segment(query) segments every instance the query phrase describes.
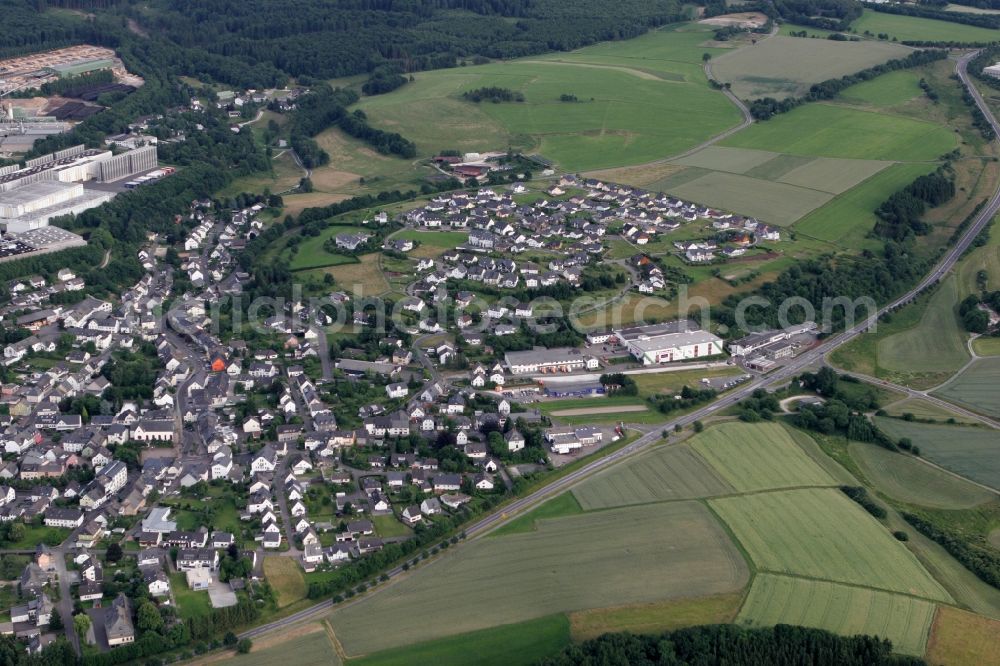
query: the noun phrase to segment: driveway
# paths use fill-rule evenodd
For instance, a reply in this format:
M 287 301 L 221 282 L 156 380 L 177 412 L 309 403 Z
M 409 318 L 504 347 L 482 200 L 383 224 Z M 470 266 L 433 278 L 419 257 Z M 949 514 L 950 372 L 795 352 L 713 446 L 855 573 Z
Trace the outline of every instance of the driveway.
M 213 608 L 220 608 L 237 605 L 237 597 L 228 583 L 218 580 L 218 578 L 213 578 L 213 582 L 208 589 L 211 604 Z

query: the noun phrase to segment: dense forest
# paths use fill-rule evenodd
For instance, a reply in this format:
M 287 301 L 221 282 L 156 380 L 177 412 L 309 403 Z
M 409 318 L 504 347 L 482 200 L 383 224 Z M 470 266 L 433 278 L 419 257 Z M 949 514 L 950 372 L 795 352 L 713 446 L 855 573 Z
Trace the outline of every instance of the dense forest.
M 565 648 L 561 654 L 543 660 L 540 666 L 624 666 L 685 665 L 770 666 L 774 664 L 808 664 L 812 666 L 871 666 L 900 665 L 914 666 L 925 663 L 919 659 L 892 655 L 891 642 L 868 636 L 840 637 L 822 630 L 781 625 L 772 628 L 746 629 L 730 625 L 711 625 L 678 630 L 657 635 L 609 634 Z
M 321 79 L 371 72 L 389 62 L 402 72 L 454 66 L 458 59 L 477 55 L 495 58 L 507 58 L 576 48 L 598 41 L 634 38 L 652 27 L 683 19 L 684 13 L 678 0 L 624 0 L 615 3 L 581 0 L 568 3 L 557 0 L 445 0 L 398 2 L 387 0 L 299 0 L 291 6 L 283 0 L 123 0 L 115 10 L 132 18 L 148 33 L 160 35 L 194 54 L 199 61 L 210 61 L 210 55 L 239 63 L 258 77 L 257 86 L 283 83 L 288 76 Z M 235 84 L 219 66 L 213 76 Z
M 816 312 L 808 313 L 799 308 L 792 308 L 787 315 L 794 322 L 805 321 L 807 315 L 819 316 L 827 299 L 845 298 L 851 301 L 869 296 L 877 303 L 885 303 L 914 283 L 926 270 L 926 261 L 912 254 L 907 245 L 890 241 L 879 251 L 866 250 L 856 257 L 828 255 L 804 261 L 787 269 L 773 281 L 765 284 L 750 294 L 744 293 L 726 297 L 721 306 L 712 309 L 713 318 L 727 325 L 736 335 L 739 331 L 735 315 L 736 309 L 744 298 L 751 295 L 762 298 L 765 304 L 749 306 L 744 313 L 748 325 L 757 326 L 779 327 L 778 307 L 787 299 L 800 296 L 813 305 Z M 830 325 L 836 329 L 845 321 L 845 307 L 830 307 Z M 860 318 L 867 315 L 866 309 L 862 307 L 853 313 Z M 829 304 L 836 305 L 836 301 L 830 299 Z
M 955 194 L 954 180 L 950 173 L 942 168 L 931 174 L 921 176 L 902 189 L 894 193 L 876 209 L 875 214 L 878 219 L 872 233 L 878 237 L 899 241 L 907 239 L 915 235 L 922 235 L 929 232 L 931 226 L 922 220 L 923 215 L 928 207 L 935 207 L 951 199 Z

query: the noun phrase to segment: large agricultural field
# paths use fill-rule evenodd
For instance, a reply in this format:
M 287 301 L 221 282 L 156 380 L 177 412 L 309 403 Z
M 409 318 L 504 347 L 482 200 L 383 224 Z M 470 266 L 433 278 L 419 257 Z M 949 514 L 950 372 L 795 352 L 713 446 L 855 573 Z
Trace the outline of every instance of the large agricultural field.
M 832 485 L 857 481 L 823 454 L 811 436 L 775 423 L 730 422 L 713 425 L 686 443 L 658 446 L 627 462 L 600 473 L 491 533 L 416 569 L 389 586 L 332 613 L 328 622 L 353 664 L 403 664 L 407 653 L 449 665 L 468 644 L 508 645 L 489 649 L 486 659 L 505 658 L 513 664 L 521 654 L 539 655 L 535 647 L 591 638 L 606 631 L 656 632 L 699 623 L 736 622 L 754 627 L 785 623 L 818 627 L 846 635 L 870 633 L 891 639 L 898 653 L 922 656 L 938 602 L 951 603 L 952 597 L 901 541 Z M 969 507 L 989 493 L 958 480 L 955 487 L 905 469 L 899 474 L 928 485 L 924 493 Z M 571 552 L 573 567 L 563 566 Z
M 875 444 L 852 442 L 849 447 L 852 458 L 856 461 L 870 480 L 886 495 L 898 501 L 932 508 L 951 509 L 964 509 L 974 507 L 996 499 L 996 494 L 972 483 L 942 471 L 908 454 L 896 453 Z
M 884 417 L 875 417 L 878 427 L 895 439 L 906 437 L 919 447 L 922 456 L 944 468 L 984 485 L 1000 490 L 1000 432 L 991 428 L 951 425 L 925 424 Z
M 931 664 L 946 664 L 950 666 L 979 666 L 993 661 L 1000 652 L 1000 622 L 951 607 L 943 607 L 938 610 L 932 629 L 931 639 L 928 645 L 927 658 Z
M 733 493 L 733 489 L 721 476 L 715 473 L 705 460 L 687 445 L 658 447 L 598 475 L 575 488 L 572 493 L 584 509 L 591 510 L 646 503 L 716 496 Z
M 933 166 L 921 164 L 897 164 L 873 175 L 858 186 L 844 192 L 825 205 L 802 218 L 794 227 L 796 233 L 807 235 L 820 240 L 831 242 L 848 249 L 862 247 L 868 242 L 866 237 L 876 222 L 874 211 L 887 197 L 887 193 L 895 192 L 911 182 L 917 177 L 933 170 Z
M 749 578 L 746 563 L 708 510 L 697 502 L 680 502 L 659 506 L 652 505 L 604 511 L 541 521 L 537 531 L 474 541 L 451 554 L 412 573 L 389 588 L 333 613 L 330 619 L 337 636 L 349 656 L 567 611 L 732 592 L 741 589 Z M 676 537 L 679 529 L 686 537 L 680 542 Z
M 828 582 L 762 573 L 756 576 L 747 599 L 741 610 L 737 621 L 748 626 L 772 626 L 776 624 L 798 625 L 819 628 L 843 635 L 869 634 L 887 638 L 893 642 L 894 651 L 913 656 L 923 656 L 936 605 L 930 601 L 882 591 Z
M 983 414 L 994 417 L 1000 417 L 1000 392 L 996 388 L 1000 382 L 1000 358 L 994 356 L 976 359 L 973 363 L 936 392 L 938 396 Z
M 909 49 L 897 44 L 867 40 L 859 42 L 803 39 L 778 35 L 760 41 L 754 45 L 714 58 L 711 63 L 713 74 L 721 81 L 730 83 L 734 93 L 742 99 L 765 97 L 780 98 L 803 95 L 812 84 L 850 74 L 907 54 Z
M 758 123 L 723 140 L 720 145 L 734 147 L 767 150 L 780 146 L 783 152 L 798 155 L 879 160 L 910 161 L 933 160 L 953 149 L 955 145 L 954 135 L 945 128 L 935 123 L 823 103 L 814 103 L 805 105 L 762 123 Z
M 781 488 L 808 486 L 832 486 L 837 484 L 832 478 L 807 456 L 782 426 L 774 423 L 750 424 L 723 424 L 709 430 L 693 441 L 692 447 L 711 464 L 713 468 L 739 492 L 750 492 Z
M 810 488 L 756 494 L 709 500 L 710 506 L 726 523 L 746 550 L 759 571 L 813 578 L 876 588 L 937 600 L 950 601 L 950 595 L 923 569 L 918 560 L 881 525 L 837 489 Z

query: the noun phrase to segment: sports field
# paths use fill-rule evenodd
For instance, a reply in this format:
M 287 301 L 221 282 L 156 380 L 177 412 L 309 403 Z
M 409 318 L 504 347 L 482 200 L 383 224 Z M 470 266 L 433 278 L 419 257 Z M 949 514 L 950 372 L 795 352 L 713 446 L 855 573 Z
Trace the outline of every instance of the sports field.
M 971 365 L 941 389 L 934 393 L 938 396 L 989 416 L 1000 417 L 1000 393 L 997 389 L 1000 384 L 1000 357 L 979 358 Z
M 943 281 L 932 296 L 917 326 L 880 340 L 877 347 L 878 364 L 892 372 L 901 373 L 911 373 L 916 370 L 922 373 L 952 373 L 960 369 L 970 359 L 965 342 L 967 335 L 962 328 L 954 311 L 955 304 L 960 300 L 956 276 L 952 275 Z
M 888 530 L 837 489 L 798 489 L 708 500 L 710 506 L 721 516 L 749 554 L 758 570 L 860 585 L 939 600 L 950 600 L 950 596 L 923 568 L 913 554 L 891 536 Z
M 659 30 L 633 40 L 601 44 L 571 52 L 491 64 L 414 73 L 415 80 L 391 93 L 365 98 L 359 104 L 376 127 L 401 133 L 415 142 L 422 157 L 444 150 L 505 150 L 510 144 L 529 152 L 539 152 L 567 170 L 582 170 L 647 162 L 682 151 L 740 122 L 738 110 L 720 93 L 708 87 L 700 65 L 701 53 L 722 51 L 699 46 L 712 33 L 703 29 Z M 485 86 L 499 86 L 524 93 L 524 103 L 476 104 L 461 99 L 461 92 Z M 562 94 L 574 94 L 580 101 L 571 103 L 559 101 Z
M 1000 621 L 990 619 L 952 607 L 940 607 L 932 627 L 931 638 L 927 647 L 927 658 L 930 664 L 946 664 L 950 666 L 975 666 L 995 662 L 997 656 L 1000 652 Z
M 754 45 L 716 57 L 712 62 L 712 72 L 719 81 L 731 83 L 733 92 L 742 99 L 765 97 L 785 98 L 805 94 L 812 84 L 853 73 L 907 54 L 908 50 L 901 45 L 869 40 L 858 42 L 804 39 L 779 35 L 762 40 Z
M 924 424 L 877 416 L 874 421 L 884 432 L 895 439 L 907 437 L 920 449 L 921 456 L 945 468 L 982 484 L 1000 490 L 1000 432 L 990 428 L 950 425 Z
M 933 165 L 913 164 L 896 164 L 870 177 L 858 186 L 843 193 L 798 221 L 793 228 L 796 232 L 815 238 L 854 248 L 864 243 L 867 235 L 874 227 L 876 221 L 874 210 L 891 194 L 912 182 L 916 177 L 933 171 Z M 884 164 L 878 161 L 873 164 Z
M 414 229 L 406 229 L 392 235 L 392 239 L 408 240 L 412 240 L 423 245 L 429 245 L 449 249 L 465 243 L 468 238 L 468 233 L 459 231 L 421 231 Z
M 542 521 L 536 532 L 472 541 L 437 561 L 414 570 L 387 589 L 332 613 L 329 620 L 348 655 L 356 655 L 568 611 L 734 592 L 745 586 L 749 573 L 741 555 L 706 507 L 696 502 L 677 502 L 668 504 L 618 509 Z
M 933 160 L 953 149 L 956 144 L 955 134 L 939 124 L 886 114 L 859 110 L 831 104 L 815 103 L 802 106 L 765 122 L 757 123 L 723 140 L 719 145 L 764 150 L 779 150 L 789 154 L 878 160 L 917 161 Z
M 893 499 L 915 505 L 945 509 L 966 509 L 996 499 L 996 494 L 933 467 L 907 454 L 896 453 L 874 444 L 852 442 L 849 446 L 850 454 L 878 489 Z
M 804 486 L 831 486 L 837 484 L 829 475 L 806 455 L 783 426 L 775 423 L 746 424 L 742 423 L 724 423 L 704 431 L 691 441 L 691 446 L 712 465 L 723 479 L 740 492 L 750 492 L 762 490 Z
M 711 469 L 705 460 L 687 445 L 672 445 L 658 447 L 590 478 L 574 488 L 572 492 L 584 509 L 589 510 L 656 502 L 717 496 L 733 492 L 732 487 Z
M 910 40 L 915 41 L 944 41 L 987 42 L 998 41 L 998 31 L 990 29 L 938 20 L 882 13 L 866 9 L 860 17 L 850 27 L 859 34 L 867 32 L 876 35 L 883 33 L 900 41 Z
M 762 573 L 755 577 L 750 593 L 738 616 L 738 623 L 753 627 L 767 627 L 779 624 L 798 625 L 823 629 L 845 636 L 861 634 L 874 635 L 892 640 L 894 652 L 915 656 L 923 655 L 936 604 L 929 601 L 892 593 L 822 581 L 810 580 Z

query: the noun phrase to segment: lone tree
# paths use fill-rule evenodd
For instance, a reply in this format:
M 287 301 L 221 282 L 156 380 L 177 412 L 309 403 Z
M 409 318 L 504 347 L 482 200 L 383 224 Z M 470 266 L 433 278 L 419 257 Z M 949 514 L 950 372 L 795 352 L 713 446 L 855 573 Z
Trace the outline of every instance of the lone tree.
M 249 638 L 245 638 L 239 640 L 236 647 L 238 654 L 245 654 L 249 653 L 252 647 L 252 642 Z
M 76 633 L 81 640 L 85 640 L 86 637 L 91 625 L 90 617 L 85 613 L 80 613 L 73 616 L 74 629 Z
M 704 54 L 703 52 L 702 58 L 703 62 L 708 62 L 711 58 L 712 57 L 710 53 L 705 52 Z

